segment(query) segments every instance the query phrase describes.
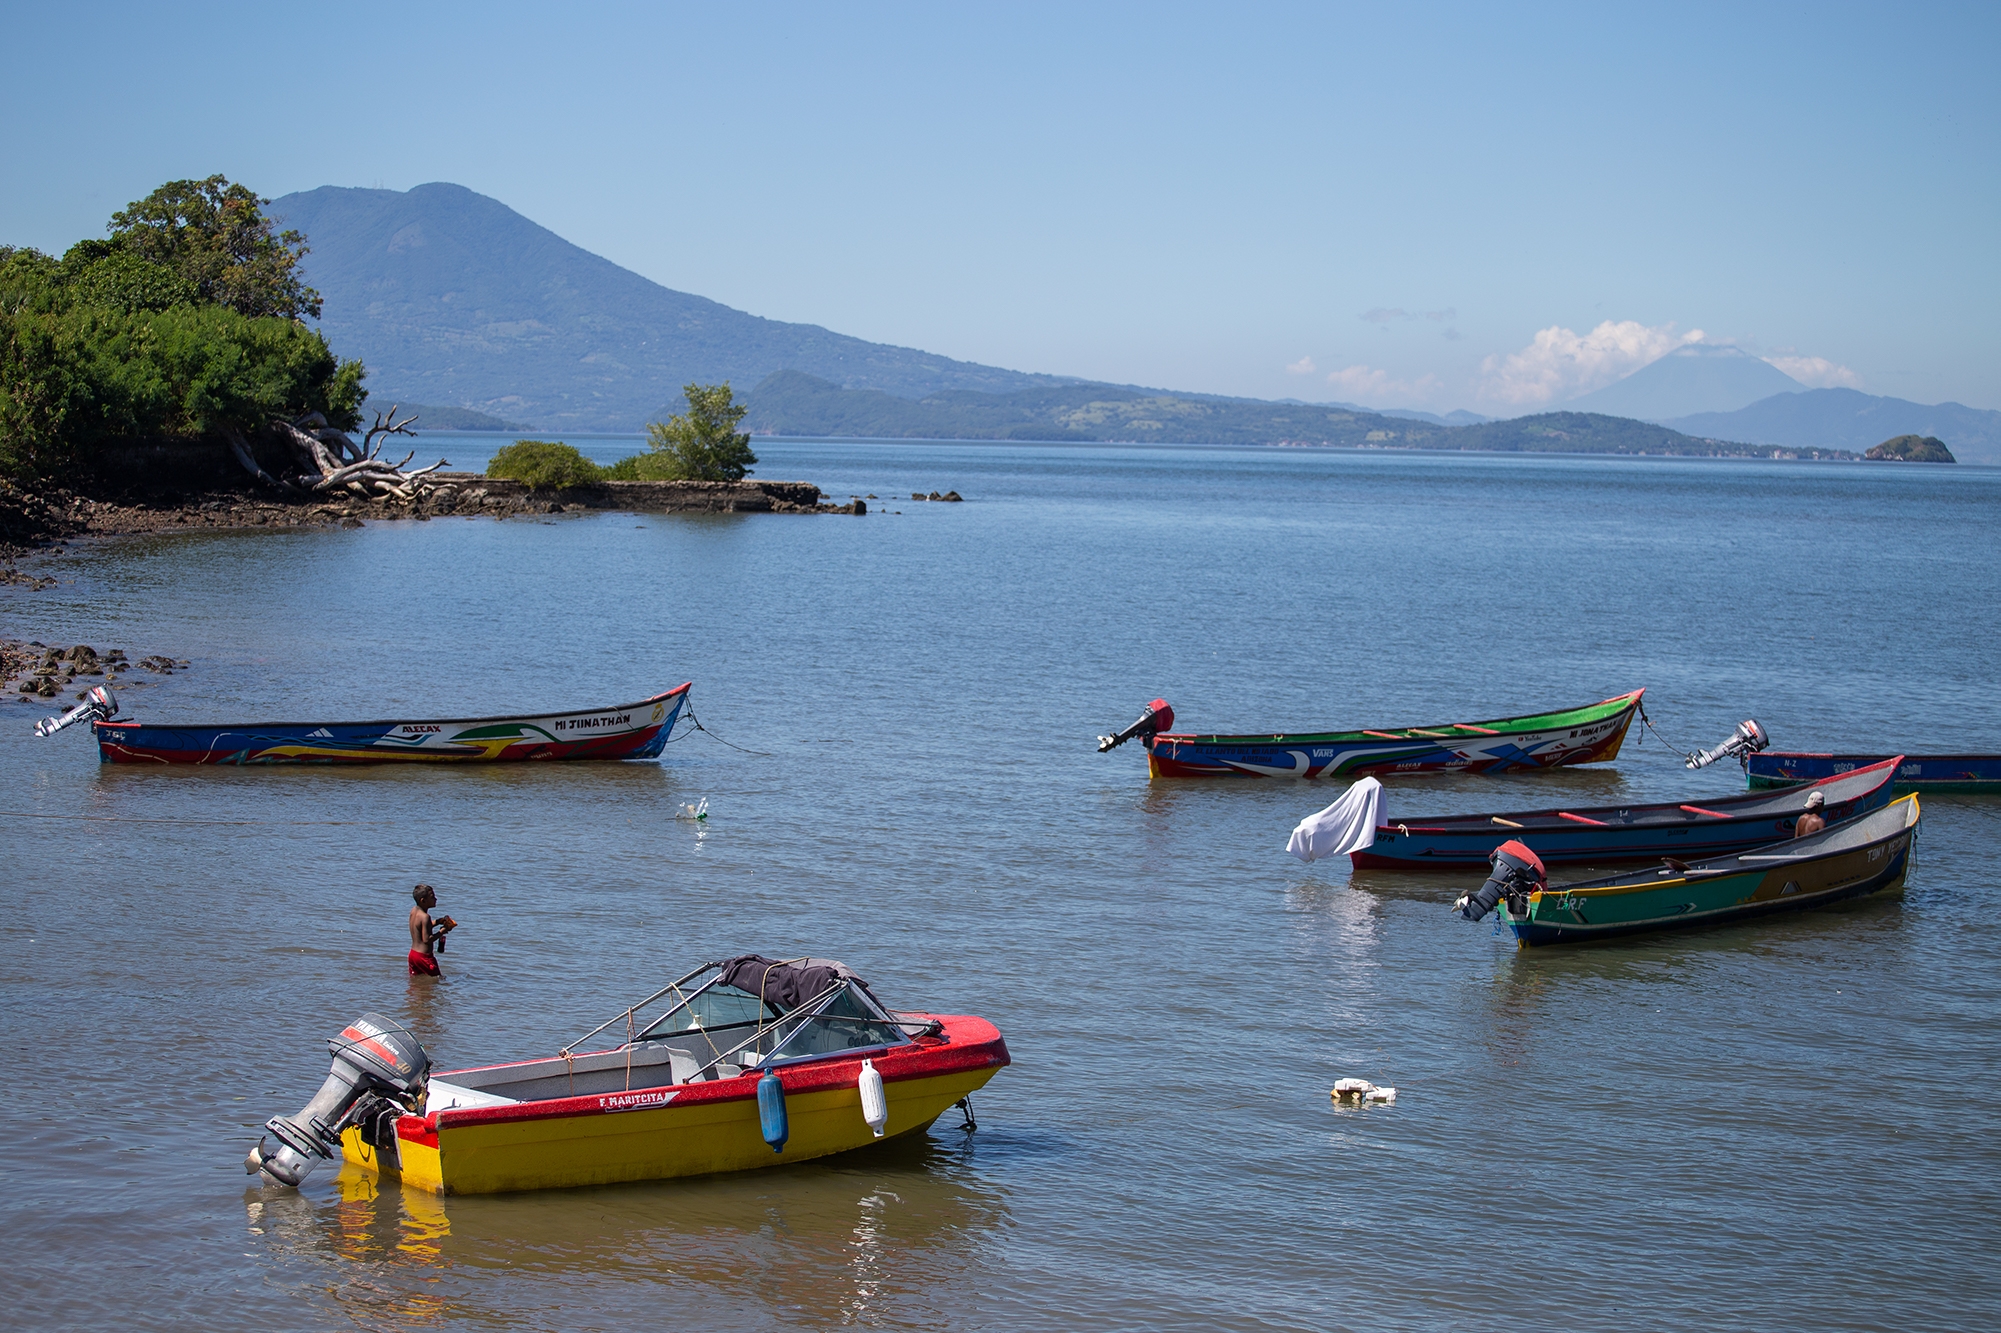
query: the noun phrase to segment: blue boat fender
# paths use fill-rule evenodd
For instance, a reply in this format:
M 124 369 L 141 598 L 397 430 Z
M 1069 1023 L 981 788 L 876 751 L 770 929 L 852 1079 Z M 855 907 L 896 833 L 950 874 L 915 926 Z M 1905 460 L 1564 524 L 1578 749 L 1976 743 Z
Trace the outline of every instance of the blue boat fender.
M 775 1153 L 781 1153 L 789 1137 L 789 1126 L 784 1089 L 781 1081 L 773 1071 L 766 1070 L 758 1080 L 756 1091 L 761 1132 L 765 1142 L 770 1145 Z

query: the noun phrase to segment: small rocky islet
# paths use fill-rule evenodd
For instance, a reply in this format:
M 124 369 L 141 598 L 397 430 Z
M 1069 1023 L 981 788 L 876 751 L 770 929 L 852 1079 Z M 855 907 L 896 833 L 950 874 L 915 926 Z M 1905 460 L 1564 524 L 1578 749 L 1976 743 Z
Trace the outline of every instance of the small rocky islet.
M 191 665 L 189 661 L 156 654 L 133 660 L 120 648 L 99 650 L 89 645 L 52 646 L 36 641 L 0 640 L 0 687 L 9 697 L 47 700 L 62 697 L 80 680 L 111 685 L 126 683 L 130 673 L 141 670 L 158 675 L 170 675 Z

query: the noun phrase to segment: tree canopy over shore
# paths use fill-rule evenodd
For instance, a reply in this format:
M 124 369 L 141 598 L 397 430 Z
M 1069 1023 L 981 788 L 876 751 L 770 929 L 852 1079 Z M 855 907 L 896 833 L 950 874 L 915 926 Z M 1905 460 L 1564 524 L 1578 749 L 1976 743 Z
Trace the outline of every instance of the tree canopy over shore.
M 276 232 L 256 194 L 218 175 L 205 180 L 170 182 L 111 217 L 108 239 L 81 240 L 58 259 L 32 249 L 0 246 L 0 475 L 31 484 L 94 468 L 107 445 L 201 438 L 229 430 L 253 436 L 277 419 L 318 412 L 336 429 L 354 429 L 365 397 L 363 364 L 337 358 L 322 335 L 302 322 L 320 311 L 320 296 L 302 282 L 296 265 L 306 246 L 298 232 Z

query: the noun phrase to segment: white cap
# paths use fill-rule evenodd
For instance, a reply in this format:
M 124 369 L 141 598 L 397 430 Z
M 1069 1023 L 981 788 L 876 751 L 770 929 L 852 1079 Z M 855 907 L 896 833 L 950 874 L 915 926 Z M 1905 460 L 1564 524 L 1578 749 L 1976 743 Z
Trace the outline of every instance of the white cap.
M 1825 802 L 1824 793 L 1816 790 L 1809 794 L 1806 801 L 1806 808 L 1813 809 L 1824 806 Z

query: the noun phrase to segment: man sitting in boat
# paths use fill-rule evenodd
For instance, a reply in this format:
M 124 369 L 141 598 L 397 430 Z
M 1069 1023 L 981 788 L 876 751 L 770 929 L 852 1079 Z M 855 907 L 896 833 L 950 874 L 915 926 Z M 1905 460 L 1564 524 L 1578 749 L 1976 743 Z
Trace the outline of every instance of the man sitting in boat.
M 1819 791 L 1813 791 L 1807 798 L 1805 811 L 1797 818 L 1795 826 L 1795 837 L 1803 837 L 1822 831 L 1826 826 L 1825 818 L 1821 812 L 1825 804 L 1825 795 Z
M 415 905 L 410 913 L 409 927 L 412 944 L 408 957 L 410 975 L 442 976 L 436 958 L 436 950 L 441 948 L 445 937 L 457 924 L 450 916 L 432 919 L 430 911 L 437 903 L 434 889 L 427 884 L 417 884 L 413 890 Z

